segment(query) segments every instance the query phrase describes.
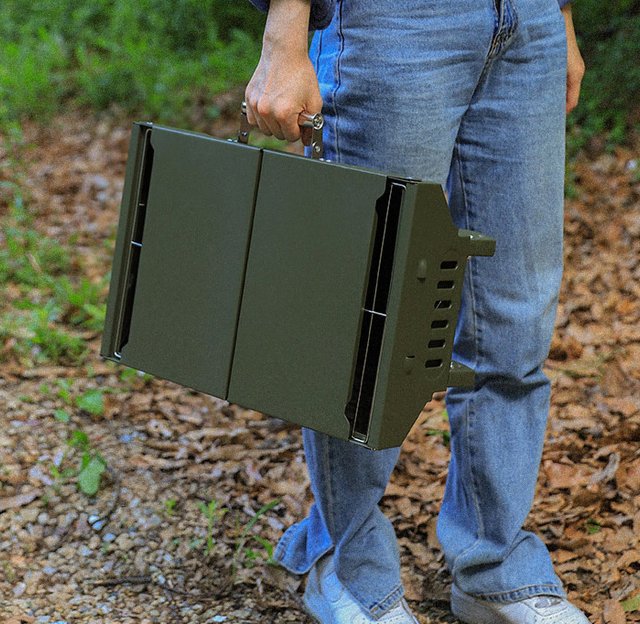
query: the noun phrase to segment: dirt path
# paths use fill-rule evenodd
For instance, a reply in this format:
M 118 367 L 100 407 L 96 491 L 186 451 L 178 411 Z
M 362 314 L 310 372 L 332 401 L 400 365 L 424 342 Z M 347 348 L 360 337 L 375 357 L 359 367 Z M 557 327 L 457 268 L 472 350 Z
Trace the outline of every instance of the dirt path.
M 14 337 L 0 334 L 0 621 L 11 623 L 265 623 L 308 622 L 299 608 L 298 586 L 279 576 L 265 563 L 282 530 L 304 514 L 311 500 L 299 429 L 165 382 L 126 372 L 98 358 L 99 330 L 81 332 L 92 353 L 82 365 L 33 364 L 16 354 Z M 618 623 L 640 620 L 640 228 L 638 151 L 620 149 L 617 153 L 579 158 L 571 175 L 566 224 L 566 274 L 548 371 L 555 390 L 536 503 L 527 525 L 545 538 L 570 596 L 594 622 Z M 108 273 L 129 136 L 127 124 L 67 116 L 46 128 L 27 127 L 21 177 L 37 231 L 74 249 L 70 277 L 97 283 Z M 442 396 L 429 403 L 408 439 L 383 504 L 399 535 L 407 595 L 421 623 L 453 621 L 447 605 L 448 577 L 435 535 L 435 521 L 444 487 L 448 458 Z M 78 491 L 78 468 L 99 455 L 107 464 L 94 497 Z M 0 285 L 3 318 L 24 295 L 17 284 Z M 0 183 L 16 161 L 0 138 Z M 9 211 L 0 189 L 0 218 Z

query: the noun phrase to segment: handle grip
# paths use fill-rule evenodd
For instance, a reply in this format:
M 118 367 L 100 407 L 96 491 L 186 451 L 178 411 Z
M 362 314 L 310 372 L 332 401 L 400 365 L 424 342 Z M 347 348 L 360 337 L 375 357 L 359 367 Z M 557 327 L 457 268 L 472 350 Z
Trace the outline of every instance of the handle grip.
M 312 129 L 311 157 L 315 159 L 322 159 L 323 149 L 323 135 L 324 119 L 321 113 L 314 114 L 303 112 L 298 115 L 298 124 L 302 127 L 307 127 Z M 241 109 L 240 126 L 237 137 L 239 143 L 247 144 L 251 128 L 247 117 L 246 102 L 242 102 Z

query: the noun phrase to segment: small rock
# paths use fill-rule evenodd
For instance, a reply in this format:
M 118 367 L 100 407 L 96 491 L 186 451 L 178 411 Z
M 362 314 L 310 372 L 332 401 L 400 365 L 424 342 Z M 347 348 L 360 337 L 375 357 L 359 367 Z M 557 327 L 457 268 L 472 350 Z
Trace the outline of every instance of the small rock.
M 118 548 L 126 552 L 130 551 L 135 545 L 134 541 L 128 534 L 124 533 L 116 537 L 115 543 Z
M 91 550 L 96 550 L 100 547 L 101 543 L 100 537 L 96 535 L 93 535 L 89 541 L 88 546 Z
M 45 545 L 49 548 L 54 548 L 60 541 L 60 536 L 56 535 L 51 535 L 44 538 Z
M 34 572 L 27 572 L 25 575 L 25 580 L 27 585 L 30 589 L 34 589 L 34 586 L 38 586 L 41 584 L 43 575 L 39 570 Z
M 40 512 L 38 508 L 26 508 L 21 512 L 21 516 L 24 521 L 28 523 L 32 523 L 36 521 Z
M 104 190 L 108 188 L 109 184 L 108 180 L 104 177 L 100 175 L 95 175 L 93 178 L 92 183 L 95 188 L 100 190 Z

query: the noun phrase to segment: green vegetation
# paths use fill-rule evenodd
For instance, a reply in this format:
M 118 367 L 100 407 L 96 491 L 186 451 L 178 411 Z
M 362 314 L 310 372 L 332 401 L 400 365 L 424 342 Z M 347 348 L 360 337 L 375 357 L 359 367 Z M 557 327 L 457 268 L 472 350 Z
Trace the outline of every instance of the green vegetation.
M 0 8 L 0 120 L 24 116 L 45 119 L 67 105 L 81 105 L 97 111 L 116 105 L 122 110 L 160 122 L 191 123 L 196 119 L 215 118 L 219 113 L 212 104 L 215 94 L 246 83 L 257 61 L 264 18 L 247 0 L 228 2 L 224 0 L 143 0 L 133 3 L 122 0 L 60 0 L 56 2 L 5 0 Z M 640 3 L 636 0 L 579 0 L 574 11 L 575 24 L 587 68 L 581 106 L 571 117 L 572 132 L 586 136 L 604 132 L 614 141 L 623 142 L 631 126 L 638 121 L 637 108 L 640 96 L 640 67 L 635 61 L 640 55 Z
M 244 554 L 246 561 L 246 567 L 252 567 L 256 559 L 263 558 L 266 563 L 272 563 L 273 547 L 269 542 L 260 536 L 249 533 L 257 521 L 266 513 L 282 501 L 278 499 L 266 504 L 253 516 L 241 534 L 239 531 L 239 520 L 236 516 L 236 545 L 232 565 L 232 581 L 235 581 L 237 577 L 237 569 L 241 555 Z M 264 553 L 257 553 L 250 548 L 244 546 L 249 538 L 258 542 L 264 548 Z
M 0 316 L 0 344 L 4 344 L 3 355 L 15 354 L 25 363 L 80 363 L 87 357 L 87 348 L 81 334 L 85 330 L 98 330 L 104 320 L 106 282 L 94 285 L 89 284 L 86 279 L 81 279 L 77 285 L 64 273 L 70 270 L 71 252 L 56 241 L 45 237 L 34 229 L 32 221 L 20 203 L 13 202 L 6 217 L 0 220 L 4 235 L 0 242 L 0 294 L 11 288 L 12 309 Z
M 155 121 L 176 122 L 189 120 L 195 108 L 203 109 L 205 116 L 215 117 L 218 112 L 209 103 L 214 95 L 247 81 L 257 61 L 263 16 L 247 2 L 231 3 L 220 0 L 144 0 L 133 3 L 123 0 L 59 0 L 55 2 L 37 0 L 27 3 L 16 0 L 3 0 L 0 7 L 0 119 L 15 119 L 25 115 L 35 118 L 48 118 L 63 106 L 81 105 L 97 111 L 115 105 L 128 112 L 148 116 Z
M 273 563 L 273 557 L 274 547 L 266 538 L 251 532 L 255 525 L 265 514 L 280 503 L 279 499 L 266 504 L 256 512 L 243 529 L 240 525 L 239 513 L 236 513 L 235 524 L 235 546 L 232 563 L 231 576 L 231 581 L 235 583 L 238 579 L 238 567 L 241 563 L 245 568 L 253 568 L 258 560 L 268 564 Z M 215 529 L 222 518 L 228 513 L 229 509 L 221 506 L 219 500 L 213 499 L 207 504 L 201 502 L 197 505 L 207 521 L 206 539 L 199 538 L 191 541 L 189 546 L 196 548 L 205 543 L 204 553 L 207 557 L 215 554 Z M 170 516 L 174 515 L 175 499 L 165 501 L 165 512 Z M 261 546 L 261 550 L 255 551 L 246 545 L 248 541 L 256 542 Z
M 86 433 L 79 429 L 73 429 L 67 441 L 68 445 L 80 453 L 79 464 L 76 468 L 62 468 L 66 454 L 58 462 L 51 465 L 51 472 L 57 484 L 53 489 L 57 489 L 71 478 L 75 478 L 79 489 L 88 496 L 94 496 L 98 491 L 102 475 L 107 469 L 107 462 L 90 441 Z M 74 393 L 72 389 L 73 381 L 60 379 L 55 382 L 55 390 L 44 384 L 40 391 L 49 396 L 54 394 L 64 401 L 69 408 L 75 407 L 79 410 L 97 416 L 103 415 L 104 410 L 103 391 L 99 389 L 89 389 L 80 394 Z M 54 419 L 63 425 L 70 423 L 72 417 L 67 409 L 57 409 L 54 413 Z
M 607 2 L 596 0 L 581 0 L 575 3 L 574 20 L 579 42 L 587 68 L 583 84 L 581 103 L 572 116 L 573 125 L 586 137 L 601 133 L 606 133 L 612 142 L 624 142 L 631 127 L 640 121 L 640 66 L 637 61 L 640 56 L 640 2 L 636 0 L 611 0 Z
M 215 543 L 213 533 L 213 528 L 217 523 L 228 511 L 228 509 L 223 507 L 219 507 L 219 501 L 213 499 L 209 504 L 199 503 L 199 508 L 206 517 L 208 522 L 205 552 L 208 555 L 212 555 L 215 550 Z
M 625 612 L 629 612 L 640 611 L 640 594 L 636 594 L 636 595 L 629 599 L 622 602 L 622 606 Z
M 88 496 L 92 496 L 96 494 L 99 488 L 101 476 L 106 469 L 107 462 L 93 446 L 90 442 L 88 436 L 83 432 L 79 430 L 75 430 L 68 442 L 70 445 L 79 449 L 81 454 L 81 462 L 77 474 L 78 487 Z

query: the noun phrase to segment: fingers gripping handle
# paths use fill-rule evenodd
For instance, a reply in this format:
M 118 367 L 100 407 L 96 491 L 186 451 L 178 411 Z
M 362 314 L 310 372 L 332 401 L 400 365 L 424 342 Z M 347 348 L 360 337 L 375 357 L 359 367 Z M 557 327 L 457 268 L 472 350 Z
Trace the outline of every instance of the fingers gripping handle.
M 298 118 L 298 124 L 302 127 L 307 127 L 312 129 L 311 157 L 315 159 L 322 159 L 323 151 L 323 133 L 324 119 L 321 113 L 313 114 L 302 112 Z M 238 142 L 247 144 L 251 128 L 247 117 L 246 102 L 242 102 L 241 111 L 240 127 L 238 133 Z

